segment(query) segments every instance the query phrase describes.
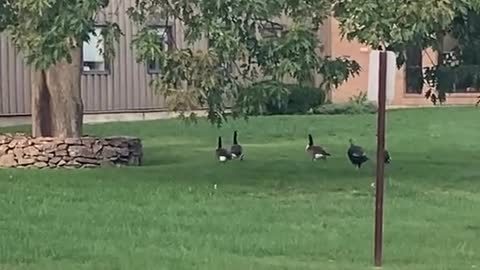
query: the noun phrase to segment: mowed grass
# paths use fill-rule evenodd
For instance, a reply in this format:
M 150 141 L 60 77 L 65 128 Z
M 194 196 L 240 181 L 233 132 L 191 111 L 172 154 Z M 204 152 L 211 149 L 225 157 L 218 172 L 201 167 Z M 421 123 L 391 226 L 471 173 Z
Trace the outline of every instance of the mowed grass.
M 130 135 L 142 137 L 144 143 L 145 163 L 144 167 L 90 170 L 0 170 L 0 269 L 18 270 L 93 269 L 111 270 L 136 269 L 203 269 L 207 270 L 244 269 L 370 269 L 372 265 L 374 196 L 370 185 L 374 180 L 375 140 L 376 117 L 372 115 L 354 116 L 292 116 L 252 118 L 249 122 L 232 121 L 219 130 L 204 122 L 189 126 L 177 120 L 106 124 L 87 126 L 86 133 L 98 135 Z M 480 269 L 480 110 L 472 108 L 434 109 L 392 111 L 388 113 L 388 146 L 394 162 L 386 169 L 387 181 L 385 204 L 385 269 Z M 239 129 L 239 139 L 246 149 L 246 160 L 220 164 L 214 160 L 216 137 L 223 134 L 226 145 L 231 143 L 231 134 L 234 129 Z M 372 160 L 359 172 L 348 161 L 346 155 L 349 137 L 366 148 Z M 307 133 L 312 133 L 316 143 L 324 145 L 334 156 L 326 162 L 312 162 L 304 152 Z

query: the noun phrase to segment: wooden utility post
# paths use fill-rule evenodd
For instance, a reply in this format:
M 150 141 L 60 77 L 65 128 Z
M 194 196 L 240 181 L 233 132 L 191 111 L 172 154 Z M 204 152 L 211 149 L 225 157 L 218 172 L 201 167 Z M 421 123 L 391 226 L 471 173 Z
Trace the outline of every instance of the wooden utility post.
M 376 178 L 375 209 L 375 229 L 374 252 L 374 262 L 376 267 L 382 267 L 383 249 L 383 214 L 384 192 L 384 170 L 385 136 L 386 95 L 387 81 L 387 52 L 383 49 L 379 54 L 379 74 L 378 101 L 377 136 L 377 147 Z

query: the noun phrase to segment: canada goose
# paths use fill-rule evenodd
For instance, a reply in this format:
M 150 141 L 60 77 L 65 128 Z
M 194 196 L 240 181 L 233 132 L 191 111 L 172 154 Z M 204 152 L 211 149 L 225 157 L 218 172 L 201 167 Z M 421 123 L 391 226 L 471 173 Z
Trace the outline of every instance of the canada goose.
M 221 162 L 226 162 L 226 161 L 231 159 L 231 154 L 226 149 L 222 148 L 222 139 L 220 135 L 218 138 L 218 143 L 216 151 L 216 155 L 217 159 Z
M 388 151 L 388 150 L 385 149 L 384 154 L 384 161 L 386 164 L 390 164 L 391 160 L 391 157 Z
M 313 138 L 311 134 L 308 135 L 309 142 L 306 147 L 306 151 L 308 152 L 312 159 L 312 160 L 316 160 L 321 159 L 326 160 L 327 156 L 331 156 L 331 154 L 325 151 L 321 146 L 315 145 L 314 146 L 313 139 Z
M 384 163 L 389 164 L 390 164 L 391 160 L 391 157 L 388 150 L 386 149 L 384 149 Z M 378 134 L 376 136 L 378 139 Z
M 363 148 L 354 144 L 352 138 L 348 141 L 350 142 L 350 146 L 347 152 L 348 157 L 351 163 L 357 167 L 359 169 L 361 168 L 362 164 L 369 160 L 369 159 L 363 149 Z
M 243 150 L 242 146 L 238 143 L 238 135 L 237 131 L 234 131 L 233 139 L 233 143 L 230 150 L 231 155 L 233 159 L 240 158 L 240 160 L 243 160 L 244 157 Z

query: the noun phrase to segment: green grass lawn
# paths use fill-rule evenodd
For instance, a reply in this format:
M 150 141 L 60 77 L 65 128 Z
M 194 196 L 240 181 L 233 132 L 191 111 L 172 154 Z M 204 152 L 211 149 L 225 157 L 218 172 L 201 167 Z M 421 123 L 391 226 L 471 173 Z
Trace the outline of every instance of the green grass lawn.
M 373 220 L 374 200 L 371 185 L 374 179 L 374 162 L 370 162 L 359 172 L 347 160 L 346 153 L 349 137 L 364 146 L 374 161 L 376 117 L 372 115 L 354 116 L 296 116 L 253 118 L 248 122 L 240 121 L 229 122 L 220 130 L 203 122 L 190 127 L 177 120 L 94 125 L 85 127 L 88 134 L 103 135 L 130 135 L 142 137 L 144 143 L 145 163 L 144 167 L 92 170 L 0 170 L 0 269 L 58 270 L 81 269 L 121 270 L 174 269 L 237 270 L 256 269 L 370 269 L 372 265 Z M 466 269 L 480 269 L 480 110 L 471 108 L 433 109 L 394 111 L 388 113 L 388 146 L 394 162 L 386 169 L 387 178 L 385 216 L 385 269 L 419 270 Z M 217 135 L 226 136 L 225 141 L 229 145 L 233 129 L 238 129 L 240 141 L 246 149 L 246 160 L 220 164 L 213 158 Z M 326 162 L 312 162 L 305 153 L 306 136 L 310 131 L 317 142 L 325 146 L 334 156 Z

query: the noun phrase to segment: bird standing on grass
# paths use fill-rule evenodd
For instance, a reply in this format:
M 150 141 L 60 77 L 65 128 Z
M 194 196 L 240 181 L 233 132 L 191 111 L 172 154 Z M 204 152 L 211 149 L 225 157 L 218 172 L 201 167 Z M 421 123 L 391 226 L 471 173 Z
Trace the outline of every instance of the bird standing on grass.
M 222 147 L 222 139 L 220 135 L 218 138 L 218 143 L 216 151 L 216 156 L 219 162 L 225 162 L 231 159 L 232 156 L 231 156 L 230 152 Z
M 388 150 L 385 149 L 384 154 L 384 161 L 386 164 L 390 164 L 391 160 L 391 157 L 388 151 Z
M 233 159 L 237 159 L 238 158 L 241 160 L 245 159 L 244 158 L 243 150 L 242 146 L 238 143 L 238 132 L 236 131 L 234 131 L 233 139 L 233 143 L 230 150 L 231 155 Z
M 364 151 L 362 147 L 359 146 L 354 144 L 352 138 L 348 141 L 350 142 L 350 146 L 347 152 L 348 157 L 351 163 L 357 167 L 357 169 L 361 169 L 362 164 L 369 160 L 369 159 Z
M 327 156 L 331 156 L 331 154 L 325 151 L 325 149 L 320 146 L 316 145 L 314 145 L 313 138 L 311 134 L 309 134 L 308 137 L 309 141 L 306 147 L 306 151 L 308 152 L 312 159 L 312 161 L 320 159 L 326 160 L 327 158 Z
M 384 151 L 384 163 L 389 164 L 390 164 L 391 160 L 391 157 L 388 150 L 386 148 Z M 378 139 L 378 134 L 376 136 Z

